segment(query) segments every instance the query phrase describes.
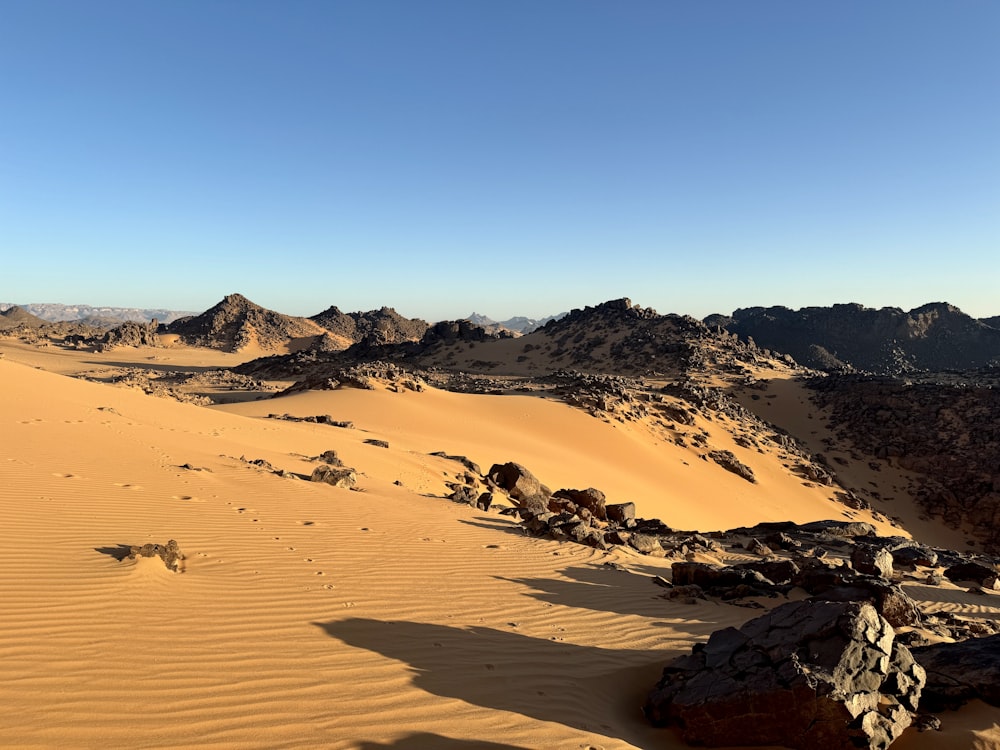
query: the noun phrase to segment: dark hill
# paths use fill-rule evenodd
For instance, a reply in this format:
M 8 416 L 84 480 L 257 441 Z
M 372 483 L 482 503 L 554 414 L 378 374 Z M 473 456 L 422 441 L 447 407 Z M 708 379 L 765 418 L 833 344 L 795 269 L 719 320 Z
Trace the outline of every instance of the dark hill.
M 379 310 L 364 312 L 345 313 L 333 306 L 318 314 L 310 317 L 311 320 L 335 335 L 354 343 L 367 339 L 373 344 L 393 344 L 409 341 L 419 341 L 429 327 L 427 322 L 419 319 L 409 319 L 402 316 L 391 307 L 383 307 Z
M 1000 331 L 972 318 L 948 303 L 931 303 L 907 312 L 897 308 L 872 309 L 856 304 L 841 304 L 830 307 L 809 307 L 794 311 L 784 307 L 736 309 L 727 328 L 745 341 L 752 339 L 759 346 L 789 354 L 802 364 L 823 369 L 854 369 L 879 374 L 896 375 L 908 372 L 975 368 L 985 366 L 1000 355 Z
M 201 315 L 180 319 L 164 328 L 167 333 L 179 335 L 185 343 L 230 351 L 237 351 L 252 346 L 275 350 L 286 346 L 294 339 L 321 336 L 325 330 L 310 319 L 285 315 L 262 307 L 239 294 L 231 294 Z
M 6 330 L 21 326 L 36 328 L 46 325 L 46 321 L 15 305 L 7 309 L 0 312 L 0 330 Z

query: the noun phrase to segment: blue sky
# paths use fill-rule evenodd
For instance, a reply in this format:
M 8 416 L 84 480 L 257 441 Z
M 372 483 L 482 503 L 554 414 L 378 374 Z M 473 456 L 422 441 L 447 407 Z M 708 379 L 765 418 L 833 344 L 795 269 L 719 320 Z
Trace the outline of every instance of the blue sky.
M 991 0 L 836 2 L 581 0 L 87 0 L 4 0 L 0 10 L 0 300 L 205 309 L 232 291 L 284 312 L 309 315 L 334 304 L 351 311 L 390 305 L 407 315 L 435 320 L 470 314 L 539 316 L 629 295 L 637 304 L 698 316 L 754 305 L 825 305 L 842 302 L 909 307 L 946 300 L 977 316 L 1000 315 L 1000 4 Z

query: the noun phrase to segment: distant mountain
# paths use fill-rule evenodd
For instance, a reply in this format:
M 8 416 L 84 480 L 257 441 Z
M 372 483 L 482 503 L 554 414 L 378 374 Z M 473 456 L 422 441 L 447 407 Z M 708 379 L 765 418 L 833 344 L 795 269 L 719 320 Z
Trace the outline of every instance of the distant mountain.
M 822 369 L 854 369 L 878 374 L 897 375 L 909 372 L 975 368 L 985 366 L 1000 358 L 1000 330 L 967 315 L 957 308 L 946 303 L 931 303 L 906 312 L 898 308 L 871 309 L 858 304 L 840 304 L 829 307 L 809 307 L 794 311 L 784 307 L 758 307 L 736 310 L 725 328 L 745 340 L 752 339 L 758 346 L 791 355 L 800 363 Z
M 993 317 L 980 319 L 980 322 L 991 327 L 995 328 L 1000 329 L 1000 316 L 995 316 Z
M 179 318 L 196 314 L 195 313 L 162 309 L 150 309 L 79 305 L 70 305 L 51 303 L 31 303 L 19 305 L 21 308 L 45 321 L 53 322 L 66 321 L 82 321 L 90 325 L 103 326 L 114 326 L 125 321 L 148 322 L 154 318 L 163 323 L 169 323 Z M 9 303 L 0 303 L 0 309 L 13 306 Z
M 37 328 L 46 324 L 46 321 L 37 316 L 32 314 L 19 306 L 12 306 L 0 312 L 0 330 L 8 330 L 20 326 L 26 326 L 32 328 Z
M 521 334 L 526 334 L 534 331 L 553 320 L 557 320 L 565 316 L 565 312 L 539 319 L 534 319 L 522 316 L 516 316 L 503 321 L 497 321 L 483 315 L 474 312 L 465 318 L 474 324 L 489 330 L 496 326 Z
M 428 323 L 419 319 L 407 319 L 388 306 L 376 311 L 345 313 L 333 306 L 318 314 L 310 317 L 310 319 L 335 335 L 352 343 L 357 343 L 368 338 L 372 344 L 393 344 L 408 341 L 419 341 L 429 327 Z
M 178 335 L 185 343 L 236 352 L 249 347 L 256 346 L 266 350 L 279 350 L 287 346 L 295 339 L 323 336 L 326 332 L 320 325 L 307 318 L 289 316 L 261 307 L 239 294 L 231 294 L 202 314 L 177 320 L 165 327 L 165 333 Z

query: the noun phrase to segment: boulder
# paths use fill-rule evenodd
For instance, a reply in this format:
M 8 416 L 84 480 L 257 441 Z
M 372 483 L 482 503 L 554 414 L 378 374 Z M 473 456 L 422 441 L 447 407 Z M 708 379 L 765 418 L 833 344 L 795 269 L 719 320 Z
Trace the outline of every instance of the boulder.
M 739 476 L 752 483 L 757 483 L 752 469 L 738 460 L 736 456 L 731 451 L 725 450 L 713 450 L 706 455 L 723 468 Z
M 973 561 L 968 561 L 948 567 L 944 572 L 945 577 L 954 582 L 969 581 L 974 582 L 984 588 L 990 589 L 995 588 L 998 578 L 997 568 Z
M 662 678 L 650 694 L 644 712 L 655 725 L 677 725 L 684 740 L 692 745 L 719 746 L 779 745 L 798 749 L 855 750 L 859 747 L 880 749 L 888 747 L 911 723 L 911 711 L 916 710 L 926 675 L 903 644 L 896 643 L 892 627 L 868 604 L 801 601 L 785 604 L 737 629 L 729 628 L 714 632 L 706 644 L 696 644 L 691 654 L 674 659 L 665 669 Z
M 314 482 L 323 482 L 337 487 L 351 489 L 357 484 L 357 476 L 355 471 L 350 468 L 332 467 L 326 464 L 323 464 L 315 469 L 309 479 Z
M 634 502 L 627 502 L 623 503 L 606 505 L 605 509 L 607 520 L 613 522 L 626 526 L 634 523 L 635 519 L 636 508 Z
M 528 470 L 522 465 L 512 462 L 504 464 L 494 464 L 490 469 L 487 475 L 488 479 L 507 492 L 510 497 L 516 501 L 521 501 L 531 497 L 541 495 L 547 498 L 551 496 L 551 492 Z
M 858 543 L 853 550 L 851 556 L 851 562 L 854 569 L 860 573 L 879 577 L 887 580 L 891 579 L 893 571 L 893 555 L 888 549 Z
M 607 518 L 604 493 L 594 488 L 589 488 L 584 490 L 568 489 L 560 489 L 553 494 L 553 499 L 567 500 L 580 508 L 585 508 L 597 518 L 603 521 Z
M 914 648 L 913 656 L 927 672 L 927 682 L 920 700 L 920 710 L 936 712 L 948 709 L 955 709 L 972 699 L 979 699 L 991 705 L 1000 707 L 1000 634 L 979 638 L 973 638 L 956 643 L 941 643 Z

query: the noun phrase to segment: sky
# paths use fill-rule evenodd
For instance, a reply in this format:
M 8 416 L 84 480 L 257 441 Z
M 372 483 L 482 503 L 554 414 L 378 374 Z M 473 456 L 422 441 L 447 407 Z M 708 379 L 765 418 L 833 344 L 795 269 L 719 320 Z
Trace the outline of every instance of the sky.
M 752 0 L 86 0 L 0 0 L 0 300 L 205 310 L 233 291 L 288 314 L 312 315 L 334 304 L 347 312 L 392 306 L 405 315 L 438 321 L 469 315 L 538 317 L 626 296 L 642 306 L 699 317 L 756 305 L 809 306 L 847 302 L 906 308 L 947 300 L 976 317 L 1000 315 L 1000 8 L 996 0 Z

